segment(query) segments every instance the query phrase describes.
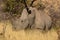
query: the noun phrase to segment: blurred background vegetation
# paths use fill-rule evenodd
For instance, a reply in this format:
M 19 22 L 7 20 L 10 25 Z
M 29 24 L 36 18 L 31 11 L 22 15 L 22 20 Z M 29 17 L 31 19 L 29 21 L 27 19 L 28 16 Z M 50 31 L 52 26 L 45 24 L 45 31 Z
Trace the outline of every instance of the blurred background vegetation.
M 16 16 L 20 16 L 22 11 L 24 8 L 23 0 L 4 0 L 5 6 L 4 12 L 5 10 L 5 12 L 9 12 L 11 15 L 15 17 Z M 39 4 L 35 6 L 36 8 L 40 9 L 44 9 L 45 7 L 46 6 L 42 4 L 42 2 L 39 3 Z M 26 0 L 27 5 L 30 6 L 30 4 L 32 0 Z
M 5 4 L 6 6 L 4 11 L 7 12 L 8 12 L 12 15 L 15 16 L 20 15 L 24 7 L 24 4 L 20 2 L 22 2 L 22 0 L 5 0 Z
M 60 1 L 59 0 L 57 1 L 54 0 L 52 1 L 52 0 L 49 1 L 49 0 L 38 0 L 37 1 L 33 3 L 33 7 L 36 7 L 37 9 L 42 10 L 42 12 L 45 10 L 45 12 L 47 12 L 50 15 L 53 21 L 53 24 L 58 26 L 59 25 L 58 29 L 60 27 L 60 5 L 59 5 L 60 4 Z M 3 9 L 4 12 L 8 12 L 9 15 L 10 17 L 13 16 L 13 17 L 20 17 L 21 16 L 22 11 L 25 7 L 23 3 L 23 0 L 3 0 L 3 3 L 2 4 L 5 6 L 3 8 L 5 8 Z M 30 6 L 30 4 L 32 0 L 26 0 L 27 5 Z M 0 0 L 0 5 L 2 0 Z M 10 16 L 10 15 L 12 15 Z M 0 8 L 1 9 L 1 8 Z

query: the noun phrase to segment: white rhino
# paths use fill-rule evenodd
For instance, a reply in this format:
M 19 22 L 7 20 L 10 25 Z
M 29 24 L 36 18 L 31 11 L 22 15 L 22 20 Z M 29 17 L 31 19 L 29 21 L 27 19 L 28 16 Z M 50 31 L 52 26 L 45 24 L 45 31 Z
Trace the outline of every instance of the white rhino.
M 36 29 L 43 29 L 41 30 L 45 29 L 46 29 L 46 30 L 50 28 L 52 21 L 49 15 L 43 12 L 36 9 L 37 8 L 29 7 L 29 10 L 31 10 L 31 14 L 28 13 L 26 9 L 23 9 L 23 11 L 20 18 L 13 21 L 13 24 L 16 29 L 23 29 L 27 28 Z
M 19 29 L 24 29 L 33 25 L 34 21 L 34 15 L 35 17 L 34 12 L 35 14 L 34 9 L 35 8 L 29 7 L 29 10 L 31 10 L 31 14 L 28 14 L 27 10 L 25 9 L 23 9 L 21 16 L 22 17 L 18 17 L 20 18 L 15 20 L 13 19 L 12 23 L 14 28 Z
M 15 30 L 25 29 L 27 26 L 29 22 L 28 21 L 28 16 L 27 18 L 28 14 L 26 10 L 25 8 L 22 12 L 21 17 L 17 18 L 18 19 L 13 19 L 12 22 L 13 28 L 17 29 Z
M 51 17 L 47 14 L 47 12 L 39 10 L 39 12 L 44 23 L 45 27 L 46 30 L 50 29 L 52 27 L 51 24 L 52 26 L 52 21 Z
M 52 27 L 51 24 L 52 26 L 52 21 L 51 17 L 47 14 L 47 12 L 35 9 L 35 22 L 33 27 L 31 28 L 37 29 L 48 30 Z
M 44 23 L 41 16 L 39 12 L 36 8 L 30 7 L 28 7 L 25 0 L 22 1 L 24 1 L 25 9 L 24 8 L 22 14 L 20 18 L 13 21 L 13 24 L 16 29 L 21 29 L 30 28 L 28 27 L 32 28 L 43 29 L 44 27 Z M 33 4 L 34 0 L 30 3 Z M 31 11 L 31 13 L 28 12 Z

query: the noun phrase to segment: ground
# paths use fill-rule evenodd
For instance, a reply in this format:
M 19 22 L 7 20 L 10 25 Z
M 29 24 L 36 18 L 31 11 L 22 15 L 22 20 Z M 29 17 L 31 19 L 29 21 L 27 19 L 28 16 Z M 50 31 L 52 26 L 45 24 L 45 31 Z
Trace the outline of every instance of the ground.
M 12 26 L 11 23 L 8 21 L 4 23 L 4 22 L 0 22 L 0 28 L 2 31 L 0 31 L 0 33 L 4 33 L 4 34 L 0 35 L 0 40 L 57 40 L 58 39 L 57 31 L 53 29 L 51 29 L 50 31 L 47 32 L 43 32 L 39 30 L 35 30 L 35 29 L 34 30 L 20 30 L 20 31 L 15 31 L 15 30 L 12 30 Z M 5 32 L 2 30 L 3 29 L 3 27 L 6 27 Z M 3 31 L 3 32 L 2 32 Z

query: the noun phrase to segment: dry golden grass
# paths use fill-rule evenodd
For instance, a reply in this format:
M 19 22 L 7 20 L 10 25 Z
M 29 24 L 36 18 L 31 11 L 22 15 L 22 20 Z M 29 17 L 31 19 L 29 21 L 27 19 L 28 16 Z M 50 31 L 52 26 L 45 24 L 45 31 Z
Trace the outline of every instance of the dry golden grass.
M 39 30 L 28 30 L 24 31 L 26 30 L 14 31 L 12 30 L 12 26 L 10 22 L 8 20 L 7 22 L 3 23 L 5 22 L 0 22 L 0 28 L 2 31 L 2 27 L 6 27 L 5 32 L 3 37 L 0 37 L 0 40 L 57 40 L 58 34 L 57 36 L 56 30 L 53 29 L 47 32 L 43 32 Z M 1 32 L 1 31 L 0 30 L 0 32 Z

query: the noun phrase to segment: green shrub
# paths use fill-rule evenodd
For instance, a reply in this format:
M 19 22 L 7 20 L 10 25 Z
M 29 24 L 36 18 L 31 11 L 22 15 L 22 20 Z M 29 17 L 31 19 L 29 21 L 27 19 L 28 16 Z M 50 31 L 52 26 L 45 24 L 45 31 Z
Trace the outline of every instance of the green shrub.
M 6 6 L 5 9 L 6 12 L 9 12 L 14 16 L 21 14 L 22 11 L 24 7 L 23 3 L 20 2 L 23 0 L 6 0 L 5 3 Z

